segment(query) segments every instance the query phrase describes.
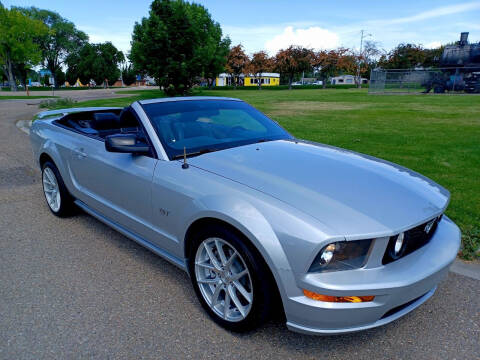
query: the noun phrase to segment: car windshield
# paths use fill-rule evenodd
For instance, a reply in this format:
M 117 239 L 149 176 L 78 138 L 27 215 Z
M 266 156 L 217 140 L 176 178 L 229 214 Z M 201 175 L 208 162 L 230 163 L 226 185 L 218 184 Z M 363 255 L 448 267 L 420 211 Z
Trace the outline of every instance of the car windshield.
M 183 155 L 185 147 L 188 156 L 197 155 L 206 152 L 214 151 L 265 141 L 293 138 L 287 132 L 276 123 L 251 106 L 241 101 L 229 100 L 184 100 L 176 101 L 151 103 L 142 105 L 147 115 L 150 119 L 170 159 L 174 159 Z

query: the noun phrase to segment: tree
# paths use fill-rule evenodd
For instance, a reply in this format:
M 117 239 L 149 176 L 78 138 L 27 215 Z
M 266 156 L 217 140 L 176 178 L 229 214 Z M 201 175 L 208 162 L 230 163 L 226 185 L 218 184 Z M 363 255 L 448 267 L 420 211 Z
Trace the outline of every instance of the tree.
M 17 63 L 15 64 L 14 65 L 14 75 L 16 82 L 18 81 L 21 85 L 25 86 L 27 85 L 27 81 L 28 75 L 32 70 L 32 66 L 29 65 L 31 64 L 25 63 Z
M 354 74 L 357 68 L 357 58 L 355 54 L 351 49 L 345 48 L 338 48 L 337 51 L 339 55 L 337 65 L 337 72 L 341 74 Z
M 58 84 L 56 77 L 57 71 L 61 69 L 61 65 L 66 61 L 67 57 L 82 47 L 88 40 L 88 36 L 83 32 L 77 29 L 74 24 L 61 16 L 57 13 L 52 11 L 40 9 L 35 7 L 25 8 L 14 8 L 31 18 L 42 22 L 48 27 L 49 31 L 43 36 L 39 37 L 37 41 L 42 51 L 44 65 L 52 74 L 56 88 Z
M 253 54 L 251 60 L 246 67 L 246 70 L 253 75 L 257 82 L 259 90 L 261 90 L 261 79 L 262 73 L 267 72 L 272 70 L 274 66 L 274 62 L 268 55 L 265 51 L 260 51 Z
M 136 73 L 132 67 L 131 63 L 127 66 L 123 67 L 122 72 L 122 78 L 124 85 L 129 86 L 134 83 L 135 83 L 136 79 Z
M 33 81 L 39 81 L 40 76 L 39 75 L 29 64 L 22 63 L 20 64 L 15 64 L 14 70 L 14 74 L 17 81 L 18 82 L 24 86 L 28 85 L 28 80 L 30 79 Z
M 51 85 L 50 82 L 50 76 L 47 74 L 45 74 L 41 80 L 41 84 L 44 86 L 48 86 L 47 87 Z
M 249 63 L 249 59 L 243 49 L 243 46 L 240 44 L 231 48 L 227 57 L 226 69 L 227 73 L 231 75 L 232 77 L 234 88 L 236 89 L 238 81 L 240 75 L 245 72 L 246 67 Z
M 211 48 L 213 51 L 211 55 L 211 60 L 206 66 L 204 72 L 204 77 L 208 79 L 209 83 L 209 87 L 212 87 L 215 79 L 218 74 L 222 73 L 225 69 L 226 63 L 231 41 L 228 37 L 221 39 L 221 30 L 219 27 L 220 31 L 220 41 L 217 46 L 212 46 Z
M 422 65 L 425 67 L 438 67 L 439 65 L 440 59 L 443 53 L 445 46 L 440 46 L 440 47 L 432 49 L 426 49 L 424 50 L 425 54 L 425 58 Z
M 8 78 L 7 78 L 5 73 L 3 72 L 4 71 L 0 72 L 0 91 L 2 86 L 3 86 L 4 82 L 8 81 Z
M 408 69 L 423 65 L 427 57 L 426 51 L 421 45 L 411 44 L 400 44 L 392 50 L 387 54 L 382 56 L 379 61 L 379 66 L 386 69 Z
M 65 73 L 60 69 L 58 69 L 55 74 L 55 78 L 57 82 L 57 85 L 61 86 L 65 84 L 66 78 Z
M 378 62 L 378 58 L 381 56 L 382 52 L 378 47 L 378 43 L 374 41 L 365 40 L 363 51 L 359 60 L 360 62 L 360 73 L 361 77 L 369 77 L 371 70 L 375 68 Z
M 287 75 L 289 84 L 289 89 L 291 89 L 293 80 L 295 75 L 302 72 L 310 70 L 312 67 L 312 63 L 314 56 L 313 51 L 299 46 L 291 46 L 283 51 L 283 49 L 278 52 L 275 58 L 275 67 L 279 72 Z
M 363 47 L 359 53 L 355 54 L 355 60 L 357 64 L 357 74 L 355 77 L 355 81 L 358 87 L 361 88 L 361 79 L 364 77 L 368 77 L 372 69 L 376 67 L 378 57 L 383 53 L 378 48 L 378 43 L 374 41 L 368 40 L 363 43 Z
M 17 10 L 13 9 L 7 10 L 0 2 L 0 65 L 8 81 L 12 92 L 17 90 L 15 74 L 15 65 L 22 70 L 37 64 L 41 61 L 41 52 L 34 40 L 43 35 L 48 31 L 42 22 L 30 19 Z
M 108 82 L 112 83 L 119 79 L 121 74 L 118 65 L 125 60 L 123 53 L 117 49 L 111 42 L 107 42 L 99 44 L 92 44 L 88 43 L 83 46 L 78 52 L 73 54 L 67 58 L 66 62 L 68 66 L 67 79 L 70 83 L 72 79 L 74 83 L 78 77 L 82 83 L 86 83 L 93 79 L 96 84 L 102 84 L 106 87 Z
M 376 63 L 376 62 L 378 58 L 382 54 L 382 50 L 378 48 L 379 44 L 379 43 L 374 41 L 368 40 L 364 42 L 363 55 L 362 53 L 365 62 L 369 64 L 371 64 Z
M 74 53 L 69 56 L 66 61 L 67 68 L 66 75 L 66 80 L 70 85 L 74 85 L 81 75 L 79 71 L 80 55 L 79 57 L 78 53 Z M 83 84 L 84 79 L 80 79 L 80 80 Z M 88 78 L 87 81 L 89 80 Z
M 324 89 L 329 78 L 336 75 L 340 73 L 349 73 L 354 72 L 356 65 L 355 59 L 350 49 L 346 48 L 340 48 L 328 51 L 324 50 L 317 52 L 313 60 L 314 67 L 318 68 L 323 82 Z
M 228 51 L 229 42 L 222 38 L 222 32 L 219 24 L 213 20 L 208 12 L 203 6 L 181 0 L 154 0 L 150 7 L 149 17 L 135 24 L 132 36 L 130 58 L 136 71 L 153 76 L 158 84 L 170 95 L 183 94 L 187 93 L 193 85 L 197 76 L 210 75 L 223 69 Z

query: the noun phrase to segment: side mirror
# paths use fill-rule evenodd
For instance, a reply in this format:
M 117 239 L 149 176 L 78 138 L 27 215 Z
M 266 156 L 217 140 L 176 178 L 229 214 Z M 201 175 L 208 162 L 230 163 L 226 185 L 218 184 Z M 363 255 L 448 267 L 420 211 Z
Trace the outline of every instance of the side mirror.
M 149 145 L 138 139 L 136 134 L 116 134 L 114 135 L 110 135 L 105 138 L 105 145 L 106 151 L 113 152 L 124 153 L 139 154 L 137 155 L 146 154 L 150 154 L 150 149 Z

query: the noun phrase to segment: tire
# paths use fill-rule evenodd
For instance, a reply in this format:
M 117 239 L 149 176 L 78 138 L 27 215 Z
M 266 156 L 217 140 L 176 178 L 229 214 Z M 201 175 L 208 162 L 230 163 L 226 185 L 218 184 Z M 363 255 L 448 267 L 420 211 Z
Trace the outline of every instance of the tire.
M 269 316 L 272 303 L 272 294 L 276 293 L 273 287 L 272 278 L 263 260 L 251 244 L 240 235 L 225 226 L 217 225 L 210 225 L 202 229 L 196 234 L 192 244 L 188 260 L 188 266 L 191 280 L 196 294 L 202 306 L 213 320 L 218 324 L 228 330 L 236 332 L 243 332 L 255 329 L 267 320 Z M 219 247 L 224 254 L 223 261 L 220 255 Z M 235 278 L 247 270 L 246 274 L 237 279 Z M 211 255 L 208 254 L 207 247 L 210 247 Z M 232 261 L 230 257 L 236 252 Z M 216 261 L 210 260 L 213 255 Z M 216 289 L 221 288 L 216 295 Z M 227 300 L 228 307 L 224 306 Z M 227 266 L 229 262 L 230 259 L 231 265 Z M 214 303 L 215 294 L 217 299 Z M 223 271 L 218 269 L 223 267 Z
M 50 161 L 46 161 L 42 167 L 42 185 L 47 205 L 50 210 L 55 216 L 62 217 L 72 216 L 74 208 L 73 199 L 69 193 L 55 164 Z

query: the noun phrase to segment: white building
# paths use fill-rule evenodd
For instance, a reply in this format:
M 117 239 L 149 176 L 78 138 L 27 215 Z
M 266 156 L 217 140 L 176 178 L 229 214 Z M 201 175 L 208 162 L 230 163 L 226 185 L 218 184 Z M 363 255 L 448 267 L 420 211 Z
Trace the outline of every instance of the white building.
M 228 86 L 233 85 L 232 82 L 232 77 L 230 74 L 224 73 L 222 73 L 217 76 L 215 85 L 218 86 Z M 244 74 L 240 74 L 239 79 L 239 83 L 243 83 Z
M 330 78 L 330 80 L 331 84 L 338 85 L 351 85 L 355 84 L 355 76 L 353 75 L 341 75 L 339 76 Z M 361 78 L 361 82 L 362 84 L 366 84 L 368 83 L 368 79 L 364 78 Z

